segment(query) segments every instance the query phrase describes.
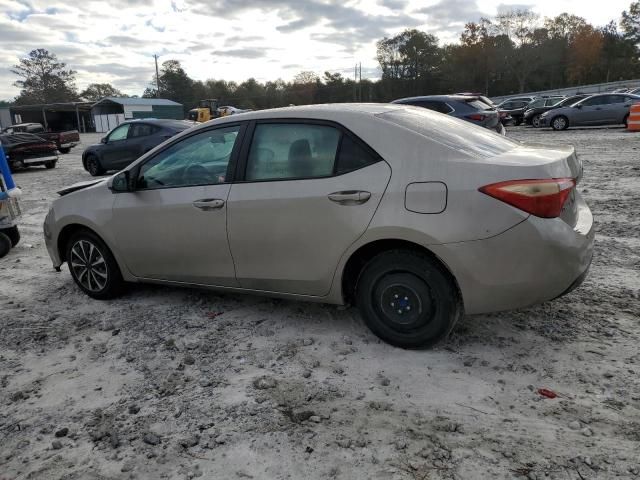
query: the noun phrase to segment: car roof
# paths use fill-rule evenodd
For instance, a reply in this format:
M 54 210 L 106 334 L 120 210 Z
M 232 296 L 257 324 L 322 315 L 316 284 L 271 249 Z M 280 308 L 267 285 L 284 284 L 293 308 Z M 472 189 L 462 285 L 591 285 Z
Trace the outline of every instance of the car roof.
M 173 119 L 167 119 L 145 118 L 139 119 L 134 119 L 123 122 L 122 124 L 128 124 L 145 123 L 154 125 L 170 127 L 179 128 L 188 128 L 192 126 L 191 122 L 185 120 Z
M 422 96 L 408 97 L 394 100 L 390 103 L 395 104 L 400 104 L 405 103 L 411 101 L 426 101 L 430 100 L 441 101 L 455 101 L 468 102 L 480 98 L 475 95 L 466 95 L 454 94 L 452 95 L 432 95 Z
M 243 121 L 267 119 L 288 119 L 331 120 L 341 123 L 347 122 L 351 119 L 369 117 L 373 118 L 373 116 L 409 107 L 407 105 L 386 103 L 345 103 L 343 104 L 320 104 L 300 106 L 285 107 L 238 113 L 233 115 L 216 118 L 194 126 L 196 130 L 207 128 L 213 125 L 218 125 Z

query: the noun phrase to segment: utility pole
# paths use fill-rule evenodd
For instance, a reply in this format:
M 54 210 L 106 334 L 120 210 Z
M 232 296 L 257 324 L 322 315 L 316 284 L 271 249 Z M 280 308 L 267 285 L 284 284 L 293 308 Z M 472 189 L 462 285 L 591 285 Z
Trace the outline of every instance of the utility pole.
M 158 60 L 158 55 L 156 54 L 154 54 L 156 74 L 156 98 L 159 98 L 160 90 L 159 83 L 159 79 Z
M 353 101 L 356 102 L 357 100 L 357 65 L 356 63 L 354 70 L 354 77 L 353 96 Z
M 362 66 L 360 61 L 359 66 L 359 102 L 361 102 L 363 101 L 362 90 Z

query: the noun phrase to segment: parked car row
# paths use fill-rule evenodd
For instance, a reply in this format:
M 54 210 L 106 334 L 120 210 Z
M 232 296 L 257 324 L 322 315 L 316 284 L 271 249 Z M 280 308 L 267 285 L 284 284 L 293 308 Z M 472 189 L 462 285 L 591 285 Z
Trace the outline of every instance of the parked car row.
M 570 127 L 583 126 L 627 125 L 631 106 L 636 103 L 640 103 L 640 95 L 628 92 L 626 93 L 582 94 L 569 97 L 546 97 L 542 98 L 522 97 L 516 97 L 504 101 L 496 107 L 501 111 L 509 114 L 514 118 L 516 126 L 524 122 L 535 127 L 550 127 L 556 130 L 563 130 Z
M 500 114 L 491 100 L 481 95 L 466 93 L 452 95 L 435 95 L 411 97 L 394 100 L 390 103 L 416 106 L 452 116 L 466 121 L 495 131 L 505 135 L 505 131 Z

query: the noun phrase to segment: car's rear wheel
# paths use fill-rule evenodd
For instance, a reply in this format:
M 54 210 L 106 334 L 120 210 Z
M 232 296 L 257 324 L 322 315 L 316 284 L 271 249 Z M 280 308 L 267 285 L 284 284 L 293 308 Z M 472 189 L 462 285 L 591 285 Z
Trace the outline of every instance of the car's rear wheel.
M 557 116 L 552 119 L 551 124 L 552 128 L 557 131 L 564 130 L 568 128 L 569 124 L 568 119 L 564 116 Z
M 1 232 L 0 233 L 0 258 L 1 258 L 7 255 L 11 249 L 11 241 L 9 237 L 5 233 Z
M 104 174 L 104 170 L 101 165 L 99 159 L 94 155 L 89 155 L 85 161 L 85 166 L 87 171 L 93 176 L 98 176 Z
M 81 230 L 73 235 L 67 244 L 66 253 L 66 258 L 72 278 L 82 291 L 93 298 L 103 300 L 113 298 L 121 294 L 124 288 L 124 282 L 119 268 L 115 259 L 106 244 L 94 233 L 86 230 Z
M 447 271 L 435 260 L 424 254 L 407 250 L 395 250 L 382 253 L 373 258 L 364 268 L 359 278 L 356 289 L 356 303 L 368 327 L 381 339 L 393 345 L 404 348 L 424 348 L 432 345 L 447 336 L 462 313 L 462 309 L 455 283 Z
M 629 114 L 628 114 L 624 117 L 623 122 L 624 126 L 625 124 L 625 128 L 629 128 L 628 127 Z
M 532 119 L 532 123 L 533 127 L 538 128 L 540 127 L 540 114 L 535 114 Z
M 65 148 L 59 148 L 60 153 L 64 154 L 68 154 L 70 152 L 71 148 L 67 148 L 69 147 Z
M 21 237 L 20 234 L 19 230 L 17 226 L 13 226 L 2 231 L 5 235 L 9 237 L 11 242 L 11 246 L 14 247 L 19 243 Z
M 56 167 L 56 161 L 48 161 L 44 163 L 45 168 L 48 169 L 52 169 Z

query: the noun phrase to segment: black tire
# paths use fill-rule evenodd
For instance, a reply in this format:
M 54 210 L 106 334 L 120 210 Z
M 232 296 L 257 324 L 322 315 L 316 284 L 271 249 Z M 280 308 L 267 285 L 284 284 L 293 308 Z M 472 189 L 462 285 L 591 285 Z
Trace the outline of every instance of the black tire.
M 88 172 L 93 176 L 100 176 L 105 172 L 100 163 L 99 159 L 94 155 L 88 155 L 85 161 L 85 167 Z
M 523 122 L 523 118 L 521 117 L 514 117 L 514 120 L 515 126 L 520 126 Z
M 95 299 L 105 300 L 117 297 L 124 291 L 124 282 L 118 265 L 106 244 L 93 232 L 86 230 L 81 230 L 71 236 L 66 246 L 65 256 L 73 280 L 83 292 Z M 86 269 L 90 263 L 92 267 Z
M 534 128 L 539 128 L 540 126 L 540 119 L 541 115 L 539 114 L 533 115 L 531 123 Z
M 60 153 L 64 154 L 68 154 L 71 150 L 72 149 L 68 147 L 66 148 L 60 148 L 58 149 Z
M 11 246 L 14 247 L 19 243 L 21 237 L 17 226 L 15 226 L 5 229 L 2 230 L 2 233 L 9 237 L 11 242 Z
M 462 314 L 462 306 L 456 285 L 450 275 L 437 261 L 425 254 L 408 250 L 394 250 L 379 254 L 365 266 L 358 280 L 356 288 L 356 303 L 365 322 L 372 332 L 387 343 L 403 348 L 412 349 L 429 347 L 448 336 L 455 324 Z
M 9 236 L 2 232 L 0 232 L 0 259 L 8 254 L 12 247 L 11 242 L 11 238 L 10 240 Z
M 623 121 L 624 127 L 628 129 L 628 124 L 629 114 L 628 114 L 624 117 Z
M 56 167 L 56 161 L 47 161 L 49 162 L 45 162 L 44 165 L 46 169 L 52 169 Z
M 569 122 L 567 117 L 563 115 L 559 115 L 551 119 L 551 122 L 550 122 L 552 129 L 556 131 L 565 130 L 569 127 Z

